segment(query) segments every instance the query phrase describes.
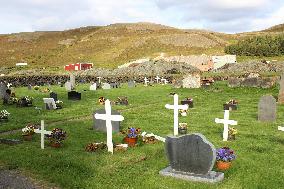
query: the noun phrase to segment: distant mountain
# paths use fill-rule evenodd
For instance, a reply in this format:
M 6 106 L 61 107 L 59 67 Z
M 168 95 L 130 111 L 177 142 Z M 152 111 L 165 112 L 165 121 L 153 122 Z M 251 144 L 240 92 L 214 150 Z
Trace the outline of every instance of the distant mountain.
M 18 62 L 26 62 L 33 67 L 62 66 L 72 63 L 81 62 L 93 62 L 95 67 L 102 67 L 113 68 L 130 61 L 142 58 L 151 58 L 159 56 L 162 52 L 168 55 L 214 54 L 222 54 L 223 50 L 226 45 L 239 39 L 240 36 L 203 30 L 184 30 L 158 24 L 148 23 L 120 23 L 106 26 L 93 26 L 74 29 L 63 31 L 59 31 L 20 33 L 5 35 L 0 35 L 0 67 L 6 67 L 13 66 Z M 241 36 L 253 35 L 248 33 Z

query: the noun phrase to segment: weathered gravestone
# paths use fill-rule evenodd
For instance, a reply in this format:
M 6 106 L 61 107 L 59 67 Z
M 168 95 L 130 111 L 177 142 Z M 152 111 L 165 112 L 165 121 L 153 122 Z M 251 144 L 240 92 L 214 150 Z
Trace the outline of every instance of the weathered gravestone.
M 43 98 L 43 99 L 45 106 L 46 109 L 49 110 L 57 109 L 55 102 L 53 98 Z
M 283 75 L 282 73 L 280 82 L 279 85 L 280 83 L 280 88 L 278 97 L 278 101 L 280 104 L 284 104 L 284 73 Z
M 29 89 L 27 90 L 32 90 L 32 85 L 29 84 L 27 88 Z
M 89 90 L 94 91 L 96 91 L 97 87 L 97 85 L 98 84 L 94 83 L 91 85 L 90 86 Z
M 81 93 L 75 91 L 72 91 L 68 92 L 68 100 L 81 100 Z
M 72 87 L 71 82 L 67 81 L 65 84 L 65 87 L 66 91 L 71 91 L 72 89 Z
M 129 81 L 128 82 L 128 87 L 131 88 L 135 87 L 135 81 L 131 80 Z
M 213 183 L 217 182 L 222 181 L 224 177 L 223 173 L 211 171 L 214 165 L 216 160 L 216 151 L 214 146 L 201 134 L 191 134 L 189 135 L 184 135 L 179 137 L 169 136 L 166 138 L 166 142 L 165 147 L 167 156 L 170 162 L 170 166 L 160 171 L 160 175 L 169 176 L 186 180 Z
M 276 100 L 273 96 L 269 95 L 265 95 L 267 96 L 262 96 L 259 102 L 258 107 L 258 120 L 261 121 L 270 121 L 272 122 L 276 120 Z
M 107 89 L 111 89 L 111 87 L 109 83 L 103 83 L 102 85 L 102 89 L 105 89 L 103 90 Z
M 0 97 L 1 99 L 5 96 L 6 92 L 6 91 L 8 88 L 6 84 L 2 82 L 0 84 Z
M 113 88 L 119 88 L 119 83 L 110 83 L 110 87 Z
M 50 98 L 53 98 L 55 102 L 58 101 L 57 93 L 53 92 L 50 93 Z
M 93 125 L 94 130 L 103 131 L 103 132 L 107 132 L 106 128 L 106 124 L 105 120 L 96 119 L 93 115 L 94 119 L 94 127 Z M 112 131 L 115 132 L 119 132 L 120 130 L 120 122 L 118 121 L 111 121 L 112 127 Z M 94 115 L 97 114 L 104 114 L 106 113 L 104 109 L 100 109 L 100 110 L 95 111 Z M 117 111 L 112 109 L 111 111 L 111 115 L 122 115 Z

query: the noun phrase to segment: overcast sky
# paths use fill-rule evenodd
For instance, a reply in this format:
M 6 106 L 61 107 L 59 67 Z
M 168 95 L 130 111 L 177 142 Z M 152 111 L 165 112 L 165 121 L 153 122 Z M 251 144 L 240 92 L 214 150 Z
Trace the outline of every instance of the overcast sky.
M 277 24 L 284 23 L 284 0 L 188 0 L 1 0 L 0 9 L 0 33 L 12 33 L 28 31 L 57 30 L 62 30 L 86 26 L 108 25 L 113 23 L 146 22 L 152 22 L 185 29 L 206 29 L 215 31 L 231 33 L 260 30 Z

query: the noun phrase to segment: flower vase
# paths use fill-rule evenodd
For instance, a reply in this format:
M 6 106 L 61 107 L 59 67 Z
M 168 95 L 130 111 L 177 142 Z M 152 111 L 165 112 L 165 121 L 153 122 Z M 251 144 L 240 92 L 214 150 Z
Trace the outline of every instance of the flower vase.
M 138 138 L 136 137 L 137 138 L 133 138 L 125 137 L 124 140 L 125 143 L 127 143 L 129 147 L 134 147 L 136 145 Z
M 33 136 L 34 135 L 23 135 L 23 139 L 26 141 L 31 141 Z
M 230 168 L 232 162 L 217 161 L 216 164 L 218 170 L 224 171 Z
M 187 134 L 187 128 L 178 128 L 178 133 L 181 134 Z
M 61 147 L 61 143 L 52 142 L 51 141 L 50 146 L 56 148 L 60 148 Z

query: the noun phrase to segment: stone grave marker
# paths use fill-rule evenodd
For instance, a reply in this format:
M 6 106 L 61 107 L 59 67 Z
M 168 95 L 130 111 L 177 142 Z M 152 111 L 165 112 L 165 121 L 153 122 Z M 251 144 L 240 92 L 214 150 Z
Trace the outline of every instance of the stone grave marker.
M 92 91 L 96 91 L 97 87 L 97 85 L 98 84 L 94 83 L 91 85 L 90 86 L 89 90 Z
M 106 90 L 107 89 L 111 89 L 111 87 L 109 83 L 103 83 L 102 88 L 102 89 Z
M 57 93 L 53 92 L 50 93 L 50 98 L 53 98 L 55 102 L 58 101 Z
M 2 99 L 6 93 L 6 91 L 8 88 L 5 83 L 1 82 L 0 85 L 0 98 Z
M 114 83 L 110 83 L 110 87 L 113 88 L 119 88 L 119 83 L 113 82 Z
M 72 91 L 68 92 L 68 100 L 81 100 L 81 93 L 75 91 Z
M 105 125 L 107 132 L 107 143 L 108 151 L 112 153 L 113 153 L 113 149 L 112 134 L 113 129 L 112 122 L 119 122 L 124 120 L 124 117 L 120 115 L 113 115 L 111 112 L 111 108 L 110 101 L 107 99 L 105 102 L 105 114 L 101 114 L 95 113 L 94 115 L 95 119 L 100 120 L 105 120 Z
M 167 156 L 170 162 L 170 166 L 164 169 L 159 172 L 161 175 L 173 177 L 191 181 L 215 183 L 223 180 L 225 174 L 218 172 L 211 171 L 214 165 L 216 160 L 216 151 L 214 146 L 201 134 L 191 134 L 189 135 L 184 135 L 179 137 L 171 136 L 167 136 L 166 141 L 165 148 Z
M 160 77 L 158 76 L 157 75 L 155 79 L 157 83 L 159 83 Z
M 146 76 L 144 79 L 144 86 L 148 86 L 149 81 Z
M 282 74 L 281 77 L 281 79 L 279 83 L 280 84 L 280 88 L 278 97 L 278 101 L 280 104 L 284 104 L 284 74 Z
M 70 81 L 68 81 L 65 83 L 65 87 L 66 91 L 71 91 L 72 90 L 72 86 Z
M 97 77 L 99 83 L 101 83 L 101 78 L 103 77 Z
M 53 98 L 43 98 L 43 100 L 45 104 L 45 108 L 48 110 L 58 109 L 57 108 L 55 102 Z
M 27 88 L 29 89 L 27 90 L 32 90 L 32 85 L 29 84 Z
M 76 83 L 75 79 L 75 75 L 71 73 L 70 76 L 71 89 L 73 90 L 75 87 Z
M 178 105 L 178 96 L 176 93 L 174 96 L 174 105 L 171 105 L 167 104 L 164 106 L 168 109 L 173 109 L 174 111 L 174 135 L 177 136 L 178 134 L 178 117 L 180 108 L 182 110 L 186 110 L 188 109 L 188 105 Z
M 49 135 L 53 132 L 44 130 L 44 120 L 41 120 L 41 129 L 39 130 L 40 129 L 35 129 L 34 132 L 40 134 L 41 134 L 41 149 L 44 149 L 44 136 L 45 134 Z
M 258 120 L 261 121 L 268 122 L 272 122 L 276 120 L 276 100 L 273 96 L 269 95 L 265 95 L 267 96 L 262 96 L 259 102 L 258 107 Z
M 223 141 L 227 141 L 228 139 L 229 125 L 237 125 L 237 121 L 231 120 L 229 120 L 229 112 L 230 112 L 229 110 L 225 110 L 224 117 L 224 119 L 221 119 L 215 118 L 215 122 L 217 123 L 221 123 L 224 124 L 223 137 Z
M 106 126 L 105 120 L 96 119 L 95 116 L 93 120 L 94 123 L 93 128 L 98 131 L 107 132 L 106 128 L 105 124 Z M 112 124 L 112 131 L 116 133 L 118 133 L 120 130 L 120 122 L 117 122 L 113 121 Z M 94 115 L 97 114 L 104 114 L 106 113 L 104 109 L 101 109 L 96 111 L 95 110 Z M 112 109 L 111 111 L 111 115 L 122 115 L 117 111 Z
M 167 79 L 162 78 L 161 81 L 163 85 L 167 84 L 168 83 Z
M 132 81 L 128 81 L 128 87 L 131 88 L 135 87 L 135 81 L 131 80 Z

